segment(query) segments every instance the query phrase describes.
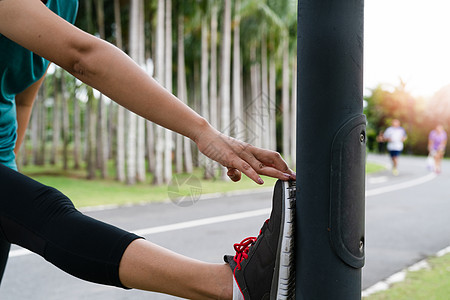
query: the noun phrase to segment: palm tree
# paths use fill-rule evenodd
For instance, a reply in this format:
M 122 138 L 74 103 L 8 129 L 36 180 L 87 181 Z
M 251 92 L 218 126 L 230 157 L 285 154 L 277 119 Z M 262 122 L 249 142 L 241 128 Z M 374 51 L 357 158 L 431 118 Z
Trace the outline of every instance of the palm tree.
M 241 74 L 240 35 L 241 34 L 240 29 L 241 15 L 240 17 L 241 1 L 239 0 L 235 0 L 234 17 L 233 21 L 234 25 L 233 36 L 233 65 L 232 88 L 233 94 L 232 103 L 233 129 L 233 133 L 236 138 L 243 139 L 246 137 L 244 136 L 239 136 L 243 134 L 243 126 L 242 113 L 243 107 L 241 96 L 241 80 L 242 76 Z
M 172 0 L 166 0 L 165 7 L 166 12 L 165 15 L 165 45 L 164 43 L 165 51 L 165 81 L 164 79 L 165 88 L 170 92 L 172 92 Z M 164 130 L 165 134 L 164 151 L 164 182 L 169 182 L 172 177 L 172 152 L 173 132 L 169 130 Z
M 224 0 L 224 10 L 223 19 L 222 40 L 221 63 L 221 87 L 220 91 L 221 111 L 221 126 L 222 132 L 226 135 L 230 135 L 230 92 L 231 86 L 230 81 L 231 59 L 231 0 Z M 221 178 L 225 180 L 228 178 L 226 174 L 226 168 L 221 168 Z
M 216 0 L 212 0 L 210 6 L 211 4 L 211 12 L 210 51 L 210 91 L 209 89 L 210 97 L 210 106 L 209 121 L 213 127 L 218 128 L 218 114 L 217 107 L 218 109 L 217 82 L 217 52 L 218 30 L 218 5 Z M 215 172 L 217 164 L 211 161 L 212 162 L 208 162 L 205 168 L 205 178 L 210 178 L 215 177 Z
M 269 121 L 269 117 L 270 101 L 269 94 L 268 71 L 268 50 L 266 30 L 265 24 L 261 29 L 262 33 L 261 36 L 261 93 L 260 98 L 261 98 L 260 121 L 262 126 L 258 127 L 261 129 L 260 133 L 262 138 L 261 141 L 261 146 L 264 148 L 269 148 L 269 138 L 263 133 L 268 129 L 264 128 L 271 125 Z M 270 128 L 268 131 L 270 132 Z
M 69 119 L 68 100 L 66 94 L 67 89 L 66 88 L 66 81 L 65 77 L 66 73 L 63 69 L 61 75 L 61 90 L 62 110 L 61 108 L 62 114 L 62 123 L 63 145 L 63 169 L 66 170 L 68 169 L 68 147 L 70 139 L 70 130 Z
M 296 57 L 294 57 L 292 65 L 293 65 L 292 72 L 292 82 L 291 111 L 291 138 L 290 136 L 291 147 L 290 151 L 291 157 L 291 165 L 295 166 L 296 162 L 296 130 L 297 100 L 297 68 Z
M 61 92 L 58 75 L 59 71 L 56 67 L 54 73 L 52 74 L 53 80 L 53 96 L 52 119 L 52 144 L 50 160 L 50 164 L 54 165 L 57 161 L 58 157 L 58 149 L 60 142 L 61 125 L 60 124 L 61 117 L 60 112 Z
M 72 93 L 73 105 L 73 119 L 74 141 L 73 155 L 74 159 L 74 169 L 78 169 L 80 168 L 81 152 L 81 126 L 80 109 L 80 105 L 79 101 L 76 96 L 76 92 L 77 88 L 76 82 L 74 79 L 74 85 Z
M 46 161 L 46 152 L 47 130 L 47 124 L 48 120 L 47 117 L 48 111 L 45 104 L 45 100 L 47 99 L 47 87 L 44 87 L 41 100 L 39 112 L 40 117 L 39 118 L 39 127 L 38 129 L 39 143 L 38 158 L 37 165 L 44 165 Z
M 276 96 L 277 93 L 276 88 L 276 53 L 272 53 L 269 57 L 269 118 L 268 123 L 269 131 L 268 129 L 269 139 L 269 149 L 276 150 L 277 146 L 276 137 L 276 111 L 277 113 Z
M 38 92 L 37 98 L 33 107 L 33 111 L 31 121 L 31 142 L 33 151 L 32 155 L 33 159 L 32 158 L 33 164 L 38 165 L 39 163 L 39 145 L 41 141 L 39 134 L 40 130 L 41 114 L 41 107 L 44 100 L 45 90 L 45 78 L 42 86 Z
M 253 136 L 250 138 L 257 147 L 261 147 L 262 145 L 261 141 L 262 137 L 262 128 L 263 124 L 261 122 L 261 109 L 262 105 L 261 98 L 261 64 L 257 57 L 257 41 L 252 41 L 249 48 L 250 56 L 250 73 L 251 79 L 250 78 L 251 91 L 251 100 L 247 113 L 249 126 L 251 129 Z
M 201 19 L 201 61 L 200 65 L 201 70 L 200 75 L 200 79 L 201 83 L 200 88 L 201 114 L 204 118 L 209 119 L 209 98 L 208 91 L 209 73 L 209 69 L 208 34 L 208 29 L 207 6 L 207 1 L 203 1 L 201 7 L 200 15 Z M 208 178 L 208 167 L 204 163 L 206 163 L 205 157 L 199 152 L 199 159 L 200 157 L 204 160 L 203 166 L 205 168 L 205 172 L 204 176 Z
M 106 125 L 105 102 L 101 93 L 98 100 L 97 117 L 97 140 L 96 138 L 97 144 L 96 146 L 97 150 L 97 165 L 100 170 L 101 178 L 107 178 L 107 136 Z M 96 0 L 97 23 L 99 32 L 100 38 L 105 39 L 105 25 L 104 0 Z
M 131 185 L 131 184 L 135 184 L 137 171 L 136 170 L 137 163 L 136 159 L 137 141 L 137 115 L 130 111 L 126 114 L 128 115 L 127 152 L 127 183 Z M 130 9 L 130 16 L 129 39 L 129 53 L 130 57 L 138 63 L 139 57 L 139 28 L 140 20 L 141 16 L 140 11 L 141 6 L 140 3 L 143 0 L 131 0 Z
M 155 76 L 156 80 L 158 80 L 160 84 L 164 85 L 164 78 L 165 80 L 164 71 L 164 48 L 164 36 L 164 17 L 165 13 L 164 6 L 164 0 L 158 0 L 157 13 L 156 37 L 155 70 Z M 163 153 L 165 140 L 164 137 L 164 132 L 162 127 L 157 125 L 156 128 L 156 133 L 155 170 L 153 183 L 157 185 L 162 184 L 164 180 L 163 175 Z
M 244 46 L 243 53 L 248 53 L 246 60 L 246 65 L 250 65 L 250 77 L 251 95 L 252 103 L 246 107 L 250 111 L 246 111 L 248 127 L 255 136 L 250 138 L 256 145 L 276 150 L 276 130 L 277 94 L 277 77 L 276 79 L 277 68 L 281 68 L 286 79 L 286 68 L 277 64 L 277 59 L 279 51 L 283 44 L 282 39 L 284 35 L 288 36 L 288 26 L 291 22 L 286 19 L 286 15 L 289 10 L 295 10 L 290 4 L 292 0 L 247 0 L 242 4 L 241 14 L 245 35 L 251 37 Z M 282 81 L 283 89 L 289 93 L 290 79 Z M 289 124 L 289 118 L 283 118 L 285 123 L 285 128 L 292 128 Z M 286 142 L 290 143 L 285 137 Z
M 289 41 L 287 36 L 283 36 L 283 56 L 282 79 L 282 102 L 283 122 L 282 126 L 283 130 L 283 152 L 285 159 L 289 161 L 291 156 L 290 151 L 290 131 L 291 127 L 290 112 L 290 100 L 289 95 L 290 79 L 289 56 Z
M 96 129 L 95 114 L 96 100 L 93 91 L 92 87 L 85 86 L 87 93 L 87 98 L 88 100 L 86 108 L 86 116 L 85 120 L 86 126 L 86 151 L 85 156 L 87 164 L 87 179 L 95 179 L 96 161 L 96 153 L 95 149 L 96 141 Z M 94 26 L 92 12 L 92 0 L 85 0 L 85 20 L 87 24 L 86 29 L 89 33 L 94 34 Z
M 86 86 L 88 99 L 87 106 L 86 116 L 87 122 L 86 133 L 87 131 L 87 143 L 86 141 L 87 146 L 86 155 L 87 166 L 88 170 L 87 179 L 94 179 L 96 176 L 95 169 L 96 171 L 96 153 L 95 149 L 96 141 L 96 135 L 95 133 L 96 129 L 95 114 L 96 116 L 95 109 L 96 105 L 95 104 L 95 98 L 92 87 Z
M 177 63 L 178 67 L 177 80 L 177 95 L 179 99 L 185 103 L 188 102 L 187 98 L 186 75 L 185 63 L 184 34 L 184 16 L 181 10 L 178 17 L 178 56 Z M 177 134 L 178 145 L 177 146 L 178 151 L 183 152 L 183 164 L 185 172 L 191 173 L 193 168 L 191 147 L 190 146 L 190 140 Z M 181 160 L 177 156 L 177 165 Z
M 117 137 L 116 164 L 116 175 L 117 179 L 121 182 L 125 182 L 125 132 L 124 128 L 125 124 L 125 108 L 117 104 L 117 131 L 116 133 Z M 120 11 L 120 0 L 114 0 L 115 33 L 116 39 L 116 45 L 119 49 L 123 49 L 122 34 L 121 18 Z
M 146 177 L 145 158 L 145 128 L 146 120 L 138 115 L 137 118 L 137 132 L 136 171 L 136 179 L 140 182 L 144 182 Z M 135 60 L 138 64 L 144 68 L 145 62 L 145 33 L 144 26 L 145 22 L 144 11 L 144 4 L 143 0 L 140 0 L 138 4 L 139 6 L 139 17 L 137 25 L 138 39 L 136 47 L 137 47 L 137 56 Z

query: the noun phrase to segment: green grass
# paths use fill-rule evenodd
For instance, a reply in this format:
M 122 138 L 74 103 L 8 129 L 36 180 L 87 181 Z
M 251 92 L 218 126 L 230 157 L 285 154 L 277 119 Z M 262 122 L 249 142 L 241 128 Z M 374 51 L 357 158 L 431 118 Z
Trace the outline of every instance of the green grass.
M 69 197 L 74 203 L 78 207 L 115 204 L 119 205 L 128 204 L 133 204 L 147 202 L 158 202 L 170 199 L 169 196 L 176 194 L 183 196 L 191 194 L 190 185 L 181 185 L 182 189 L 174 193 L 169 191 L 172 187 L 178 187 L 178 185 L 167 185 L 155 186 L 151 184 L 153 178 L 149 175 L 146 182 L 130 186 L 116 181 L 115 182 L 114 177 L 107 179 L 85 180 L 86 172 L 83 170 L 73 170 L 63 171 L 60 165 L 53 166 L 48 165 L 44 166 L 27 166 L 21 168 L 21 172 L 44 184 L 57 188 Z M 257 189 L 262 188 L 245 176 L 237 183 L 228 181 L 214 180 L 203 180 L 203 173 L 201 169 L 196 169 L 192 175 L 188 174 L 184 174 L 176 175 L 177 181 L 182 182 L 189 179 L 194 187 L 203 194 L 216 193 L 222 193 L 239 190 Z M 382 169 L 383 167 L 368 162 L 367 167 L 367 172 L 374 172 Z M 267 177 L 263 177 L 265 184 L 261 187 L 270 187 L 274 185 L 276 179 Z M 108 166 L 109 174 L 114 174 L 114 168 L 112 164 Z
M 385 291 L 374 294 L 368 297 L 362 298 L 365 300 L 446 300 L 450 299 L 450 254 L 439 257 L 434 257 L 429 259 L 430 269 L 425 269 L 413 272 L 408 272 L 404 281 L 393 285 L 391 288 Z
M 21 172 L 30 177 L 44 184 L 57 188 L 71 199 L 74 203 L 76 207 L 80 207 L 115 204 L 119 205 L 140 203 L 147 202 L 159 202 L 169 199 L 169 188 L 176 186 L 175 184 L 157 186 L 150 184 L 153 178 L 149 175 L 146 182 L 129 185 L 115 181 L 113 178 L 105 179 L 85 180 L 85 171 L 63 171 L 60 166 L 46 166 L 42 167 L 32 166 L 21 168 Z M 245 176 L 243 176 L 241 181 L 236 183 L 228 181 L 214 180 L 203 180 L 203 173 L 201 169 L 197 169 L 192 174 L 183 174 L 175 175 L 176 179 L 180 182 L 190 179 L 194 186 L 200 189 L 201 194 L 218 193 L 223 193 L 235 190 L 244 190 L 261 187 Z M 274 185 L 276 179 L 263 177 L 265 183 L 262 187 L 269 187 Z M 191 192 L 185 188 L 176 192 L 182 196 L 187 195 Z M 183 188 L 187 185 L 179 185 Z
M 371 173 L 379 172 L 380 171 L 385 170 L 385 167 L 382 165 L 370 162 L 369 161 L 366 165 L 366 173 L 370 174 Z

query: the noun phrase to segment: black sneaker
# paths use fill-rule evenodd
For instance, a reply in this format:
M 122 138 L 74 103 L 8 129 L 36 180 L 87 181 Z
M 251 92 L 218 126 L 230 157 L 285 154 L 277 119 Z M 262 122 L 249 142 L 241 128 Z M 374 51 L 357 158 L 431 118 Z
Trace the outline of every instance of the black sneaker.
M 295 208 L 295 181 L 282 181 L 278 180 L 274 189 L 272 211 L 270 218 L 264 224 L 258 237 L 250 237 L 245 239 L 240 243 L 235 244 L 236 256 L 224 256 L 225 262 L 229 264 L 233 272 L 237 284 L 245 300 L 263 300 L 268 299 L 273 300 L 290 299 L 294 299 L 295 295 L 295 274 L 294 251 L 294 230 Z

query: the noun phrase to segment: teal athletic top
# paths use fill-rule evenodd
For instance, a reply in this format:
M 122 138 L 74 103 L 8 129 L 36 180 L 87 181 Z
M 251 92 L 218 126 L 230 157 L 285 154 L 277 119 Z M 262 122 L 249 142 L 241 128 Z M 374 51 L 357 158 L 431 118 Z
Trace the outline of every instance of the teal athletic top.
M 17 137 L 17 125 L 15 96 L 19 93 L 23 91 L 43 76 L 50 62 L 35 54 L 0 34 L 0 163 L 17 170 L 14 151 Z M 69 22 L 74 24 L 78 8 L 78 0 L 48 0 L 46 6 L 55 13 Z

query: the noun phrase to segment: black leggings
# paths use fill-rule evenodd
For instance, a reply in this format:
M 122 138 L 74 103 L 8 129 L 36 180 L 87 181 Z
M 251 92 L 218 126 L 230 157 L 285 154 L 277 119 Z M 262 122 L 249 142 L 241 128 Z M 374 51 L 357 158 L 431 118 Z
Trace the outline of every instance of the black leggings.
M 133 234 L 86 216 L 76 210 L 71 201 L 64 195 L 55 189 L 41 184 L 5 166 L 0 163 L 0 281 L 5 267 L 11 242 L 38 254 L 59 268 L 79 278 L 93 282 L 126 288 L 119 281 L 119 264 L 125 250 L 130 243 L 139 237 Z

